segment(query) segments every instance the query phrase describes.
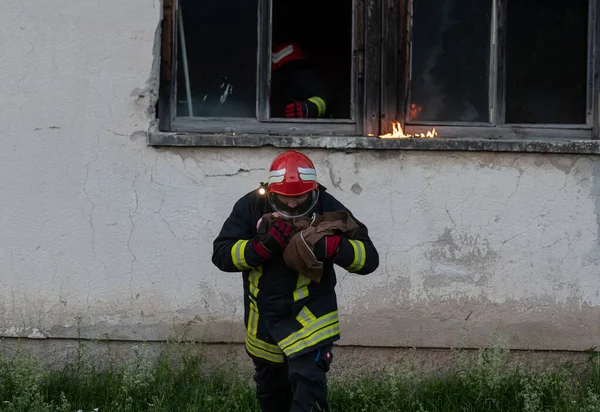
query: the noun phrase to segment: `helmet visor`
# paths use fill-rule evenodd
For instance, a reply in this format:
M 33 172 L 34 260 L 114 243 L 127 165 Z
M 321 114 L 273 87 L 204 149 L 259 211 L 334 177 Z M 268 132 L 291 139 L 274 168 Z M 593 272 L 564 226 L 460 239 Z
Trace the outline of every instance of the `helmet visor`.
M 292 219 L 306 216 L 311 213 L 317 202 L 319 197 L 319 193 L 318 190 L 313 190 L 305 195 L 293 197 L 283 196 L 273 192 L 269 193 L 269 203 L 273 209 L 287 219 Z M 296 203 L 296 199 L 302 200 Z

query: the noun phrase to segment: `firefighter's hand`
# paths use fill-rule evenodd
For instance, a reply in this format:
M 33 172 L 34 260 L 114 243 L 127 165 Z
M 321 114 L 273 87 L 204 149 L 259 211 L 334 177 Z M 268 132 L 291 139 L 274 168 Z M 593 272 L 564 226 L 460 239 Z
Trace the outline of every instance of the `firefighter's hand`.
M 318 114 L 318 107 L 313 103 L 309 101 L 303 101 L 301 102 L 297 102 L 291 103 L 286 106 L 285 113 L 285 118 L 316 118 Z
M 314 247 L 314 253 L 317 260 L 321 262 L 332 260 L 337 254 L 339 250 L 340 246 L 341 240 L 340 236 L 334 235 L 330 236 L 325 236 L 318 241 L 317 242 Z
M 264 259 L 268 259 L 274 255 L 282 254 L 284 250 L 287 246 L 293 234 L 293 226 L 288 222 L 281 220 L 276 220 L 270 228 L 268 219 L 262 219 L 257 229 L 257 235 L 254 243 L 255 251 Z

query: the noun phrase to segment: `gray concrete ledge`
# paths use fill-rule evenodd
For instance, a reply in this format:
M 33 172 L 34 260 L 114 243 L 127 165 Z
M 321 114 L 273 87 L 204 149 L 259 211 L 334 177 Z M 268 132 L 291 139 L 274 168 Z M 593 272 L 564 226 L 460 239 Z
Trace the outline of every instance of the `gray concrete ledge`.
M 258 147 L 271 146 L 279 148 L 301 148 L 341 150 L 385 150 L 460 151 L 515 152 L 569 154 L 585 154 L 596 155 L 600 154 L 600 140 L 580 139 L 544 138 L 516 139 L 492 139 L 460 137 L 450 138 L 419 138 L 381 139 L 377 137 L 343 136 L 286 136 L 264 135 L 239 135 L 184 133 L 175 133 L 155 131 L 148 132 L 148 144 L 152 146 L 207 147 Z

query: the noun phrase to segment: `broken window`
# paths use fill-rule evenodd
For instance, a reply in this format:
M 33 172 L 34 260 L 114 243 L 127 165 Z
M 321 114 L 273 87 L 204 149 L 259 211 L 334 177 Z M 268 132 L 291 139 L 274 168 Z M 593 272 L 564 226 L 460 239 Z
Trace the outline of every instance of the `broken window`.
M 352 1 L 332 1 L 312 0 L 300 2 L 292 2 L 285 0 L 274 0 L 273 5 L 272 41 L 273 47 L 270 96 L 270 113 L 272 117 L 284 118 L 286 106 L 295 101 L 304 101 L 314 97 L 324 101 L 324 118 L 351 119 L 352 63 Z
M 521 0 L 516 2 L 508 2 L 507 9 L 506 67 L 506 123 L 581 124 L 586 123 L 586 112 L 588 33 L 588 0 L 574 0 L 567 2 L 560 0 Z
M 318 128 L 326 134 L 356 134 L 355 120 L 356 66 L 353 57 L 355 42 L 353 0 L 288 2 L 284 0 L 208 0 L 200 2 L 192 0 L 173 0 L 175 8 L 173 21 L 176 56 L 175 80 L 170 93 L 173 102 L 171 129 L 221 132 L 304 133 Z
M 413 38 L 412 51 L 411 82 L 409 120 L 445 122 L 487 122 L 489 118 L 489 75 L 491 19 L 492 5 L 491 1 L 473 0 L 419 0 L 414 2 L 412 34 Z
M 402 47 L 407 51 L 405 84 L 399 84 L 400 93 L 399 106 L 408 130 L 418 130 L 435 125 L 439 136 L 453 137 L 468 134 L 473 137 L 538 137 L 553 136 L 590 138 L 599 134 L 598 118 L 599 92 L 598 70 L 598 29 L 598 0 L 575 0 L 568 2 L 556 0 L 407 0 L 408 34 Z
M 256 21 L 258 6 L 257 1 L 237 0 L 224 1 L 220 0 L 205 0 L 201 2 L 190 0 L 181 0 L 178 23 L 179 35 L 177 83 L 177 115 L 187 117 L 255 117 L 256 108 L 257 64 L 257 41 L 258 33 Z
M 600 138 L 600 51 L 598 38 L 600 30 L 600 0 L 508 0 L 307 0 L 300 2 L 281 0 L 163 0 L 164 10 L 159 119 L 161 131 L 227 135 L 276 135 L 405 137 L 416 136 L 506 138 L 549 137 L 576 138 Z

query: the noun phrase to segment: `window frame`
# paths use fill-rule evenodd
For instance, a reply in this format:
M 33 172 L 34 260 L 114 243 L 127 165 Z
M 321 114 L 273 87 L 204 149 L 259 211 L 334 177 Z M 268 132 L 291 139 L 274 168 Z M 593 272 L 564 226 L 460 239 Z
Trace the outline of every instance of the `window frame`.
M 258 0 L 258 8 L 257 23 L 258 27 L 257 58 L 256 116 L 245 118 L 191 117 L 177 116 L 176 103 L 178 59 L 176 54 L 179 49 L 179 26 L 180 0 L 163 0 L 163 6 L 161 80 L 159 95 L 159 130 L 169 132 L 182 132 L 216 134 L 220 133 L 231 134 L 268 134 L 291 135 L 317 134 L 322 135 L 351 136 L 363 134 L 365 88 L 363 84 L 364 43 L 363 39 L 364 27 L 363 16 L 364 0 L 352 0 L 353 12 L 351 54 L 351 84 L 350 119 L 296 119 L 270 118 L 269 97 L 268 87 L 271 73 L 271 60 L 272 0 Z
M 586 120 L 586 124 L 535 124 L 505 123 L 506 97 L 506 36 L 507 0 L 493 0 L 492 4 L 490 42 L 489 97 L 490 123 L 418 121 L 410 121 L 408 109 L 410 102 L 411 77 L 410 79 L 412 38 L 411 33 L 413 0 L 400 0 L 402 10 L 400 19 L 397 24 L 399 42 L 398 47 L 398 78 L 403 80 L 399 84 L 395 111 L 402 117 L 400 121 L 407 134 L 422 133 L 435 127 L 439 137 L 458 138 L 462 137 L 496 139 L 600 139 L 599 113 L 600 105 L 600 20 L 598 0 L 588 0 L 588 22 Z M 382 117 L 381 133 L 391 132 L 391 123 Z M 393 47 L 389 44 L 384 54 L 389 55 Z M 386 101 L 387 107 L 391 111 L 392 102 Z M 389 81 L 384 78 L 383 82 Z
M 588 37 L 588 86 L 586 103 L 588 107 L 585 125 L 538 124 L 516 124 L 420 122 L 406 121 L 408 101 L 410 64 L 411 10 L 412 0 L 353 0 L 353 75 L 354 121 L 304 120 L 270 119 L 275 121 L 262 122 L 251 118 L 237 119 L 227 118 L 211 119 L 197 118 L 195 122 L 176 121 L 173 87 L 177 72 L 175 53 L 178 48 L 177 27 L 177 0 L 163 0 L 163 12 L 159 98 L 157 106 L 158 119 L 149 135 L 148 143 L 152 145 L 174 145 L 241 146 L 254 147 L 267 144 L 282 147 L 289 143 L 294 147 L 312 147 L 337 148 L 345 138 L 348 147 L 372 148 L 376 149 L 401 147 L 422 149 L 431 146 L 433 150 L 470 150 L 474 147 L 483 147 L 487 150 L 495 150 L 493 145 L 472 145 L 473 138 L 508 143 L 498 145 L 498 150 L 505 151 L 508 146 L 522 150 L 526 142 L 556 141 L 556 147 L 565 148 L 565 142 L 581 143 L 600 139 L 600 11 L 599 0 L 589 0 Z M 438 132 L 436 139 L 465 140 L 465 144 L 451 144 L 399 142 L 368 137 L 391 132 L 392 121 L 399 121 L 406 133 L 422 133 L 433 128 Z M 504 75 L 505 47 L 495 47 L 490 60 L 495 61 L 490 87 L 495 102 L 505 102 Z M 504 45 L 507 0 L 493 0 L 493 22 L 490 41 Z M 314 139 L 293 139 L 293 136 L 330 137 L 332 143 L 311 143 Z M 504 117 L 504 105 L 495 105 L 494 121 Z M 264 4 L 271 4 L 271 0 L 260 0 L 259 13 L 265 13 Z M 543 145 L 532 143 L 533 151 L 545 150 Z M 258 59 L 269 59 L 270 53 L 263 53 Z M 593 144 L 588 150 L 593 153 L 598 150 Z M 259 40 L 264 38 L 264 31 L 259 30 Z M 228 137 L 222 144 L 215 139 Z M 236 137 L 243 137 L 246 141 L 237 142 Z M 569 145 L 569 152 L 579 152 Z M 450 146 L 454 149 L 434 149 Z

